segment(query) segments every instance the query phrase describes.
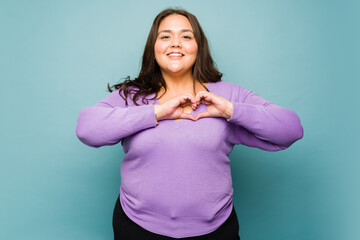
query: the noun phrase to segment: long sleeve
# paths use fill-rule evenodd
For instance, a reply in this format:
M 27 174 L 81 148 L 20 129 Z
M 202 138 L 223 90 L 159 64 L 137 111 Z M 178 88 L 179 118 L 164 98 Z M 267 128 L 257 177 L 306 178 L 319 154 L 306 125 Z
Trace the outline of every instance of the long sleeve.
M 220 81 L 208 83 L 207 87 L 210 92 L 223 97 L 234 103 L 234 111 L 229 121 L 217 117 L 202 118 L 196 121 L 188 119 L 177 121 L 167 119 L 163 121 L 155 128 L 150 128 L 127 137 L 123 144 L 125 155 L 122 161 L 121 170 L 120 202 L 125 213 L 136 224 L 149 231 L 174 238 L 184 238 L 206 234 L 214 231 L 220 227 L 231 214 L 233 207 L 233 186 L 232 182 L 229 155 L 233 149 L 235 143 L 256 147 L 271 151 L 284 149 L 295 139 L 300 137 L 302 128 L 297 115 L 291 111 L 276 106 L 240 87 L 232 83 Z M 207 104 L 200 104 L 199 108 L 190 113 L 194 115 L 207 110 Z M 118 101 L 106 101 L 113 106 Z
M 277 105 L 268 101 L 254 93 L 242 87 L 238 87 L 235 100 L 232 101 L 233 105 L 233 113 L 231 117 L 228 121 L 234 124 L 234 134 L 232 137 L 233 142 L 237 144 L 242 144 L 253 147 L 257 147 L 264 150 L 275 151 L 286 149 L 296 141 L 303 137 L 303 128 L 297 114 L 291 110 Z
M 92 106 L 82 109 L 79 114 L 77 121 L 76 134 L 80 141 L 89 146 L 97 148 L 106 145 L 113 145 L 121 141 L 125 137 L 147 128 L 156 127 L 156 118 L 153 104 L 134 106 L 125 106 L 125 102 L 119 95 L 119 90 L 113 92 L 108 96 Z

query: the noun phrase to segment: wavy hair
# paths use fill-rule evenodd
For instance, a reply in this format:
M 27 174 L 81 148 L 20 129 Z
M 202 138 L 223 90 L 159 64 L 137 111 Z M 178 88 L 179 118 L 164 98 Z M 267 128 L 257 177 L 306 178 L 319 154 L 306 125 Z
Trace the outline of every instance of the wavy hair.
M 155 59 L 154 47 L 157 37 L 159 25 L 163 19 L 170 15 L 176 14 L 185 16 L 189 21 L 194 31 L 194 35 L 198 48 L 197 58 L 196 59 L 192 70 L 193 80 L 193 88 L 195 93 L 195 81 L 198 80 L 203 87 L 208 91 L 207 87 L 202 83 L 221 81 L 222 73 L 219 72 L 211 56 L 207 39 L 196 17 L 192 14 L 182 9 L 176 9 L 170 8 L 164 10 L 158 14 L 154 20 L 146 42 L 142 59 L 142 63 L 140 72 L 137 78 L 131 81 L 130 76 L 125 78 L 124 82 L 109 87 L 109 82 L 107 86 L 109 92 L 113 92 L 112 88 L 116 89 L 120 89 L 119 94 L 125 101 L 126 105 L 128 105 L 127 98 L 130 93 L 135 93 L 131 98 L 135 105 L 140 106 L 137 102 L 139 96 L 143 96 L 142 101 L 144 104 L 148 104 L 148 100 L 153 100 L 157 98 L 157 94 L 163 86 L 166 93 L 167 88 L 166 83 L 161 73 L 160 68 Z M 150 99 L 146 99 L 147 96 L 155 93 L 154 97 Z M 121 93 L 123 90 L 124 96 Z

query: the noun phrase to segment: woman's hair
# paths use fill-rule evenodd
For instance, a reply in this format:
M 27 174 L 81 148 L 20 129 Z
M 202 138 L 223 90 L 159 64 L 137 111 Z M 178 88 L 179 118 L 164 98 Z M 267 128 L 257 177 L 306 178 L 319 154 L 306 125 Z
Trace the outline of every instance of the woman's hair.
M 111 88 L 108 83 L 107 87 L 109 92 L 114 91 L 110 88 L 120 89 L 119 93 L 128 106 L 127 100 L 129 93 L 134 92 L 135 94 L 131 97 L 136 106 L 139 96 L 143 96 L 142 102 L 145 104 L 144 100 L 146 96 L 155 93 L 155 96 L 151 100 L 156 99 L 158 93 L 163 86 L 165 90 L 167 90 L 165 81 L 161 73 L 160 68 L 155 59 L 154 47 L 157 37 L 159 25 L 163 19 L 170 15 L 176 14 L 185 16 L 189 21 L 193 29 L 196 42 L 198 46 L 198 53 L 192 70 L 193 80 L 194 78 L 193 87 L 195 91 L 195 81 L 197 80 L 209 91 L 203 83 L 221 81 L 222 73 L 219 72 L 211 56 L 207 39 L 196 17 L 192 14 L 182 9 L 165 9 L 157 15 L 153 22 L 151 29 L 148 36 L 143 55 L 141 69 L 138 77 L 133 80 L 130 79 L 130 76 L 126 77 L 124 82 L 113 85 Z M 122 96 L 121 91 L 123 91 L 125 96 Z M 149 99 L 146 99 L 146 104 L 148 104 Z

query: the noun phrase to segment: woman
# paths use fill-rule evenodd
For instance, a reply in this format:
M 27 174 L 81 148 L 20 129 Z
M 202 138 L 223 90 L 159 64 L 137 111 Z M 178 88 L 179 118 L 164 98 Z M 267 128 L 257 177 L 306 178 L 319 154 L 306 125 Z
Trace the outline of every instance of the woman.
M 117 144 L 120 140 L 125 153 L 121 168 L 121 180 L 120 193 L 114 209 L 113 224 L 115 239 L 216 239 L 227 240 L 240 239 L 238 233 L 239 227 L 235 210 L 232 201 L 233 189 L 228 155 L 236 143 L 269 151 L 276 151 L 286 149 L 303 136 L 303 130 L 298 116 L 291 110 L 275 105 L 248 90 L 233 83 L 221 81 L 222 74 L 218 72 L 211 57 L 207 40 L 195 16 L 183 10 L 168 9 L 163 11 L 155 18 L 145 47 L 140 75 L 134 80 L 128 79 L 122 83 L 114 86 L 117 91 L 108 90 L 112 93 L 94 105 L 81 110 L 78 119 L 76 134 L 83 143 L 92 147 Z

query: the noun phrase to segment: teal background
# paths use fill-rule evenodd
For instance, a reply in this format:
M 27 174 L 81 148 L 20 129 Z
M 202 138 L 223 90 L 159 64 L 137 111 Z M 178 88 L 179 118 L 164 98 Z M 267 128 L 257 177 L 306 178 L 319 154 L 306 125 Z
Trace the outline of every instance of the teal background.
M 359 1 L 292 0 L 202 1 L 69 1 L 38 1 L 0 0 L 0 68 L 1 88 L 0 239 L 112 239 L 112 213 L 120 183 L 120 165 L 124 154 L 120 144 L 96 149 L 82 144 L 75 135 L 77 117 L 81 109 L 94 104 L 109 94 L 106 90 L 107 83 L 113 84 L 127 76 L 135 77 L 139 70 L 143 48 L 154 17 L 164 8 L 180 6 L 197 16 L 209 40 L 213 56 L 220 70 L 224 75 L 223 80 L 236 83 L 279 105 L 292 109 L 300 116 L 304 129 L 304 138 L 285 151 L 269 152 L 243 146 L 236 146 L 230 156 L 234 190 L 234 202 L 240 225 L 241 240 L 317 239 L 336 239 L 349 240 L 360 239 L 359 143 L 359 100 L 355 97 L 359 90 L 359 8 Z

